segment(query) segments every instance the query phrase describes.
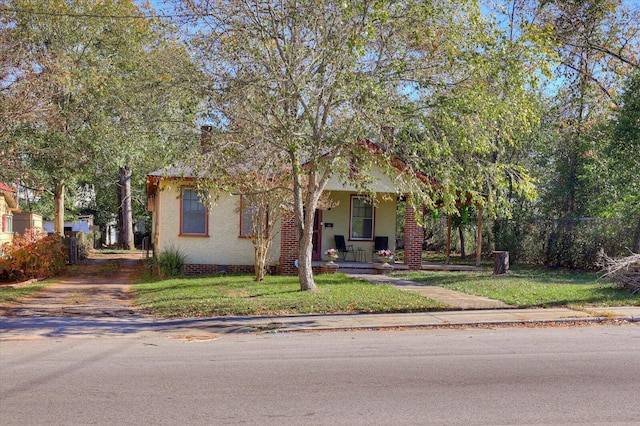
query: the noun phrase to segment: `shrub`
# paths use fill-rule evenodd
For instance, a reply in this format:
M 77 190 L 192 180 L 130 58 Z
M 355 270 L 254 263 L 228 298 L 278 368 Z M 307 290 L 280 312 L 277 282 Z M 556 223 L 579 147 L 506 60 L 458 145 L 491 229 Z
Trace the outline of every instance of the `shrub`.
M 3 273 L 10 279 L 21 279 L 57 275 L 63 271 L 67 258 L 67 253 L 59 235 L 49 235 L 42 229 L 33 228 L 26 231 L 24 235 L 15 234 L 13 241 L 3 244 L 2 248 L 3 256 L 1 260 Z
M 158 256 L 157 263 L 160 274 L 165 277 L 170 277 L 181 276 L 183 273 L 184 266 L 186 259 L 186 255 L 179 249 L 171 246 L 166 249 L 162 250 Z

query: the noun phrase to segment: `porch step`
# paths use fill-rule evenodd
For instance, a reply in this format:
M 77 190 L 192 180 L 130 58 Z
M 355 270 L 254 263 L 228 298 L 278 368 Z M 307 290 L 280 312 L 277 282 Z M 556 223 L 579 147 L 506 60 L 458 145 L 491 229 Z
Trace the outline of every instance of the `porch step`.
M 346 267 L 344 268 L 340 267 L 337 271 L 338 273 L 351 274 L 372 274 L 372 275 L 376 273 L 376 269 L 365 267 L 367 268 L 356 268 Z

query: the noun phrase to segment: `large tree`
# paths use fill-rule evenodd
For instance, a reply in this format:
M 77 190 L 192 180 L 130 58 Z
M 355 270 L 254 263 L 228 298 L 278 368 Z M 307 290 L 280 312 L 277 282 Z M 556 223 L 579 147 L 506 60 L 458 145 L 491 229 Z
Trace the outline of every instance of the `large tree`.
M 192 134 L 192 124 L 185 129 L 183 122 L 192 122 L 198 101 L 192 87 L 187 84 L 191 75 L 196 71 L 186 51 L 169 27 L 153 17 L 149 9 L 140 8 L 132 1 L 3 0 L 3 28 L 21 48 L 11 53 L 14 65 L 9 76 L 16 82 L 7 90 L 14 98 L 21 93 L 39 100 L 42 106 L 38 111 L 22 118 L 6 136 L 15 159 L 13 168 L 25 185 L 48 188 L 55 197 L 55 231 L 61 233 L 64 219 L 64 196 L 68 187 L 74 188 L 80 181 L 105 182 L 103 176 L 108 175 L 120 194 L 121 228 L 126 230 L 122 239 L 126 248 L 133 246 L 130 185 L 134 170 L 157 168 L 179 151 L 184 153 L 184 145 Z
M 217 141 L 221 145 L 250 143 L 268 145 L 267 152 L 276 152 L 287 160 L 294 203 L 293 208 L 298 238 L 299 276 L 302 290 L 315 290 L 311 262 L 313 215 L 329 177 L 335 175 L 354 184 L 363 192 L 371 190 L 367 171 L 374 162 L 389 168 L 394 150 L 372 150 L 360 143 L 367 138 L 377 139 L 383 129 L 414 127 L 423 132 L 431 116 L 445 117 L 445 113 L 437 110 L 441 103 L 458 103 L 458 111 L 468 111 L 483 104 L 468 82 L 483 65 L 482 56 L 496 41 L 492 33 L 488 32 L 479 7 L 474 2 L 460 1 L 356 1 L 348 2 L 293 0 L 273 2 L 247 2 L 231 0 L 186 0 L 182 3 L 198 20 L 194 42 L 209 78 L 207 89 L 211 107 L 210 116 L 223 131 Z M 432 185 L 413 186 L 411 200 L 416 204 L 424 202 L 434 205 L 436 195 L 450 211 L 455 211 L 455 197 L 467 189 L 481 203 L 482 184 L 465 188 L 467 170 L 456 167 L 442 175 L 447 178 L 434 194 Z M 473 134 L 456 134 L 459 148 L 474 146 L 473 152 L 489 153 L 510 138 L 481 137 L 475 142 Z M 454 164 L 451 150 L 439 149 L 440 139 L 422 137 L 417 155 L 435 154 L 434 160 Z M 492 176 L 490 169 L 502 168 L 497 161 L 490 165 L 477 161 L 479 175 Z M 409 167 L 398 179 L 411 182 L 412 171 Z M 473 129 L 474 114 L 467 114 L 466 129 Z M 455 100 L 456 93 L 464 93 L 464 100 Z M 467 89 L 456 92 L 458 85 Z M 500 93 L 493 97 L 497 104 Z M 216 161 L 229 161 L 216 156 Z M 524 173 L 520 182 L 527 182 Z
M 609 155 L 609 176 L 613 182 L 612 189 L 609 194 L 609 213 L 629 220 L 636 225 L 631 250 L 636 253 L 640 253 L 640 137 L 640 70 L 633 72 L 626 81 L 624 93 L 621 97 L 621 108 L 617 113 L 612 125 L 613 133 L 610 145 L 606 148 Z
M 535 18 L 525 25 L 547 33 L 557 62 L 549 101 L 548 122 L 550 126 L 551 143 L 540 158 L 544 160 L 545 168 L 542 184 L 546 186 L 544 197 L 546 211 L 557 217 L 574 217 L 600 215 L 600 206 L 606 201 L 609 184 L 606 171 L 607 155 L 603 149 L 607 144 L 608 134 L 604 129 L 613 111 L 619 108 L 618 100 L 626 77 L 634 69 L 640 67 L 638 59 L 640 36 L 640 16 L 638 10 L 632 10 L 617 0 L 561 0 L 563 1 L 534 2 L 529 15 Z

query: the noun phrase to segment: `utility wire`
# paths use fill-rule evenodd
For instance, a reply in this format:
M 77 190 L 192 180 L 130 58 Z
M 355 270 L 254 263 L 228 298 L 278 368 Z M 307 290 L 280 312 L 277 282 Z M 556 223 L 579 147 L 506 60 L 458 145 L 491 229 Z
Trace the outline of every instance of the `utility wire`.
M 77 13 L 55 12 L 33 10 L 29 10 L 0 6 L 0 11 L 3 13 L 10 13 L 8 12 L 41 16 L 60 17 L 83 18 L 112 19 L 143 19 L 166 18 L 192 18 L 198 16 L 210 16 L 207 14 L 194 14 L 186 13 L 164 14 L 144 14 L 144 13 L 132 15 L 97 14 L 91 13 Z

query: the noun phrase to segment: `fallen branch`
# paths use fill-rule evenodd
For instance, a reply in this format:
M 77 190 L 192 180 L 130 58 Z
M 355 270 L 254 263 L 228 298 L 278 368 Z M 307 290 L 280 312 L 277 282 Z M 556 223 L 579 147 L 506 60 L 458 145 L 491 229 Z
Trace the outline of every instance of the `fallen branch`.
M 640 293 L 640 254 L 633 253 L 633 255 L 618 259 L 613 259 L 606 255 L 603 255 L 603 277 L 607 277 L 619 282 L 621 286 L 629 290 L 633 294 Z

